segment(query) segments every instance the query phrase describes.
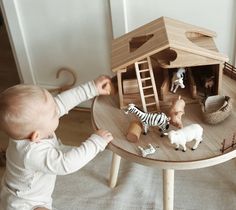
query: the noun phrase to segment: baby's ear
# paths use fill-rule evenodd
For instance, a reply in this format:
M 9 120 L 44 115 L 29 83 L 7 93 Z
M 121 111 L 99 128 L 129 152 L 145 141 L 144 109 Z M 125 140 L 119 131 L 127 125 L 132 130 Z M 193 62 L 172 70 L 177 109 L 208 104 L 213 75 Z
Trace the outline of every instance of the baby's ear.
M 29 140 L 33 142 L 37 142 L 39 140 L 39 136 L 40 136 L 38 131 L 33 131 L 30 136 L 29 139 Z

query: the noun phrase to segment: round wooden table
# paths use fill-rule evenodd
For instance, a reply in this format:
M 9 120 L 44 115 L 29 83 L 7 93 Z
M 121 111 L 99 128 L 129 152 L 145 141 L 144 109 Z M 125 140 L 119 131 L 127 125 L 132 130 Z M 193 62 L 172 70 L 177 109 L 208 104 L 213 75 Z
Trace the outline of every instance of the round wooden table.
M 139 142 L 133 143 L 126 140 L 126 135 L 129 124 L 132 118 L 131 114 L 126 115 L 123 110 L 119 109 L 119 105 L 118 96 L 99 96 L 94 101 L 92 109 L 92 119 L 95 129 L 102 128 L 108 129 L 113 134 L 114 140 L 111 141 L 108 147 L 113 153 L 110 177 L 110 187 L 115 187 L 117 180 L 121 157 L 130 161 L 145 165 L 158 167 L 163 169 L 163 210 L 170 210 L 174 209 L 174 170 L 180 170 L 195 169 L 207 167 L 222 163 L 236 157 L 236 150 L 229 150 L 222 153 L 221 150 L 223 140 L 233 138 L 233 134 L 236 130 L 235 128 L 236 122 L 236 111 L 234 109 L 230 117 L 220 124 L 214 125 L 205 124 L 202 120 L 202 118 L 199 104 L 187 104 L 185 108 L 185 114 L 182 119 L 184 126 L 194 123 L 198 123 L 204 128 L 203 141 L 196 150 L 192 151 L 191 148 L 194 143 L 194 141 L 187 143 L 187 151 L 183 152 L 180 150 L 175 151 L 175 146 L 170 143 L 167 137 L 160 137 L 160 134 L 157 128 L 151 128 L 147 135 L 141 135 Z M 235 81 L 224 78 L 224 93 L 228 92 L 233 101 L 233 105 L 235 105 L 236 91 L 232 86 L 232 82 L 236 83 Z M 138 148 L 138 146 L 144 147 L 148 145 L 150 143 L 155 147 L 157 147 L 157 151 L 153 154 L 146 157 L 142 157 Z M 170 127 L 169 130 L 177 128 Z

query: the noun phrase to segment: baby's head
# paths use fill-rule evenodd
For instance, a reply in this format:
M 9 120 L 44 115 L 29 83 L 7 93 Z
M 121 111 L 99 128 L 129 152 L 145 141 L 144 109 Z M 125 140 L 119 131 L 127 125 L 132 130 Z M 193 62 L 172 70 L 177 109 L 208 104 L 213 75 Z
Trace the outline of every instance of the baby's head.
M 10 136 L 11 138 L 19 140 L 22 139 L 28 139 L 32 141 L 37 141 L 42 138 L 45 138 L 53 133 L 56 129 L 58 125 L 59 115 L 57 106 L 52 96 L 48 91 L 37 86 L 31 85 L 24 85 L 20 84 L 9 88 L 0 94 L 0 129 Z

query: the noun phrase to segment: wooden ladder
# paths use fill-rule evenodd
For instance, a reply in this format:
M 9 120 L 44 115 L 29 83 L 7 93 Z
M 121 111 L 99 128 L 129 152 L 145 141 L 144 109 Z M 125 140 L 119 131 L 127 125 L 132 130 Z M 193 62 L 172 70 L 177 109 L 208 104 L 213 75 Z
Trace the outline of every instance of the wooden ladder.
M 138 84 L 139 88 L 142 105 L 143 109 L 145 112 L 149 112 L 149 110 L 152 110 L 152 112 L 159 111 L 160 111 L 159 102 L 156 86 L 155 80 L 154 76 L 151 62 L 150 57 L 148 57 L 144 59 L 135 63 L 135 67 Z

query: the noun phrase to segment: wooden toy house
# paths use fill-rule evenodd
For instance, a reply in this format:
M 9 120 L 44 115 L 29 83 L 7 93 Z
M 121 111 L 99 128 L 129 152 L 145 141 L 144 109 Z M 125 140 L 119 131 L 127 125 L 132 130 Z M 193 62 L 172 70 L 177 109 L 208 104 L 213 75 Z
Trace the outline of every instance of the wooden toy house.
M 196 102 L 199 96 L 203 91 L 202 79 L 210 75 L 214 76 L 214 89 L 212 95 L 220 93 L 222 82 L 222 71 L 224 62 L 228 60 L 227 56 L 219 53 L 214 42 L 215 32 L 165 17 L 161 17 L 122 36 L 112 41 L 112 71 L 117 73 L 118 88 L 120 104 L 120 108 L 124 108 L 130 103 L 134 103 L 141 106 L 146 111 L 158 111 L 161 105 L 168 105 L 172 99 L 180 95 L 184 98 L 187 103 Z M 169 92 L 172 74 L 180 67 L 186 68 L 186 76 L 185 78 L 186 88 L 180 89 L 174 94 Z

